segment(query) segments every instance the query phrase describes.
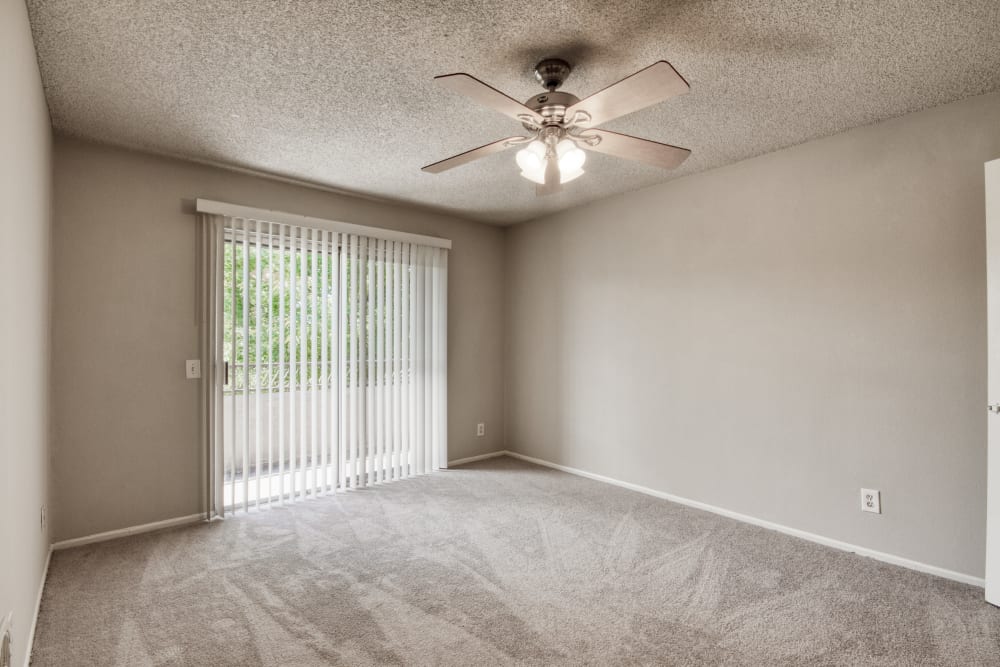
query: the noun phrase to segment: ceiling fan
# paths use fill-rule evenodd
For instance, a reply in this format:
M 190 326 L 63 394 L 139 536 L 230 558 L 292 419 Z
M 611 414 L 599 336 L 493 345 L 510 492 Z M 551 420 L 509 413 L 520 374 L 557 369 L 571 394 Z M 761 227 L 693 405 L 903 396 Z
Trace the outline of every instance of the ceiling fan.
M 572 70 L 570 64 L 560 59 L 544 59 L 536 65 L 535 76 L 548 92 L 533 96 L 523 104 L 466 73 L 457 73 L 434 77 L 439 84 L 521 122 L 530 135 L 507 137 L 423 167 L 424 172 L 439 173 L 515 146 L 525 145 L 515 156 L 522 176 L 536 183 L 536 194 L 545 195 L 559 191 L 562 185 L 582 175 L 586 149 L 669 169 L 676 167 L 688 157 L 690 150 L 597 128 L 601 124 L 689 91 L 689 85 L 667 61 L 660 61 L 582 100 L 572 94 L 558 90 Z

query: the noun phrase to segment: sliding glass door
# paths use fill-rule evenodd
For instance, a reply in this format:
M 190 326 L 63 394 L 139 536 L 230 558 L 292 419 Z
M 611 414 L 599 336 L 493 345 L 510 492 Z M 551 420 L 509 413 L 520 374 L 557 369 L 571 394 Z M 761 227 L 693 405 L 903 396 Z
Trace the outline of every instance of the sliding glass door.
M 203 216 L 209 256 L 206 344 L 215 369 L 207 402 L 212 496 L 215 514 L 267 506 L 424 473 L 446 464 L 446 311 L 447 251 L 439 248 L 314 228 L 222 216 Z

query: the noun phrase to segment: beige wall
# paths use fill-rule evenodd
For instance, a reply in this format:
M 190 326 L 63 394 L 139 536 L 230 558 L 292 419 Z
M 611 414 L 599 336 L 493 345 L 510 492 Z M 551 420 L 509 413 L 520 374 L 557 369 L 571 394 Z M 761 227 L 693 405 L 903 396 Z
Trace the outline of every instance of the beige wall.
M 967 100 L 852 131 L 513 227 L 507 238 L 507 448 L 825 536 L 976 576 L 984 571 L 986 424 L 986 339 L 983 162 L 1000 156 L 1000 94 Z M 883 491 L 883 516 L 859 512 L 861 486 Z
M 197 426 L 197 382 L 184 379 L 184 359 L 198 357 L 195 312 L 195 217 L 189 212 L 194 198 L 199 197 L 453 239 L 449 265 L 449 454 L 452 460 L 502 448 L 503 230 L 454 218 L 296 186 L 201 165 L 58 138 L 55 153 L 56 178 L 53 364 L 54 540 L 61 540 L 201 512 L 203 473 Z M 487 437 L 475 438 L 475 423 L 487 422 Z
M 0 618 L 13 611 L 13 665 L 23 664 L 49 543 L 48 534 L 41 524 L 41 508 L 47 501 L 49 471 L 48 454 L 49 290 L 51 197 L 51 131 L 24 3 L 20 0 L 0 1 L 0 100 L 0 201 L 3 207 L 0 222 L 3 256 L 0 262 L 0 348 L 3 352 L 0 376 L 0 528 Z

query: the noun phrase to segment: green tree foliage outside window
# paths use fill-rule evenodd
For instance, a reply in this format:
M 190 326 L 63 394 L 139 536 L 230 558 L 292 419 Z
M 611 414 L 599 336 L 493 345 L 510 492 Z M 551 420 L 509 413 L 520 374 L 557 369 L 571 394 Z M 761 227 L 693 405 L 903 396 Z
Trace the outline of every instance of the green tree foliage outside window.
M 225 392 L 260 391 L 287 391 L 292 388 L 329 386 L 336 381 L 336 363 L 342 336 L 346 347 L 346 358 L 351 359 L 352 327 L 345 326 L 340 313 L 337 247 L 326 247 L 325 291 L 323 277 L 323 252 L 307 251 L 263 243 L 259 249 L 252 236 L 249 243 L 227 241 L 224 245 L 224 360 L 228 363 L 229 377 Z M 392 331 L 392 313 L 374 312 L 375 322 L 368 322 L 367 307 L 361 307 L 354 324 L 367 341 L 372 341 L 372 325 L 383 318 L 388 331 Z M 374 272 L 384 270 L 391 280 L 391 265 L 381 266 L 383 262 L 370 261 L 358 267 L 370 300 L 376 298 Z M 326 306 L 326 364 L 322 363 L 324 302 Z M 350 258 L 342 258 L 346 262 L 347 294 L 352 294 Z M 393 359 L 392 341 L 390 335 L 385 342 L 386 358 Z M 354 373 L 346 366 L 345 373 L 349 384 Z M 260 298 L 258 319 L 258 267 Z M 368 376 L 372 377 L 374 369 L 368 367 Z M 409 337 L 403 331 L 403 345 Z M 244 313 L 247 326 L 244 336 Z M 294 351 L 295 365 L 291 364 Z

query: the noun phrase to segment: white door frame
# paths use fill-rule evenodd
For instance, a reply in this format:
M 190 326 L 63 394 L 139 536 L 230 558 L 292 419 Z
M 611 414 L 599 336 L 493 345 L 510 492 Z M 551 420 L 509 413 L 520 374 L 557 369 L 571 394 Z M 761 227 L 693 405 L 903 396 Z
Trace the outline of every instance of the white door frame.
M 987 286 L 988 351 L 988 405 L 987 519 L 987 539 L 985 581 L 985 597 L 988 602 L 1000 606 L 1000 159 L 985 163 Z

